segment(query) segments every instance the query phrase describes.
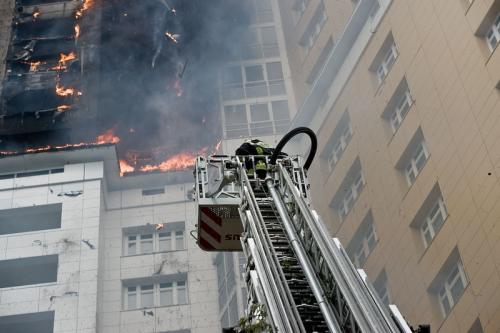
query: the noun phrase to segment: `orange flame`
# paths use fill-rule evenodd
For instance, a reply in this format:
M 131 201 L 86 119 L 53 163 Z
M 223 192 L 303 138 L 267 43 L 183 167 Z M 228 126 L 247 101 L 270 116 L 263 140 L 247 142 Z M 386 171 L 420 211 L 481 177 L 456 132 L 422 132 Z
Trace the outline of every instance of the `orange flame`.
M 54 70 L 66 70 L 67 68 L 67 62 L 72 60 L 76 59 L 76 54 L 75 52 L 71 52 L 68 54 L 60 53 L 60 58 L 58 62 L 58 65 L 52 68 Z M 75 26 L 75 30 L 76 32 L 76 28 Z
M 81 18 L 84 14 L 84 12 L 91 8 L 94 3 L 94 0 L 84 0 L 83 6 L 78 10 L 76 11 L 75 15 L 76 19 L 77 19 Z
M 98 144 L 102 144 L 111 143 L 116 144 L 120 142 L 120 138 L 114 135 L 114 129 L 109 129 L 102 134 L 97 137 L 96 142 Z
M 128 163 L 128 162 L 124 160 L 120 160 L 119 162 L 120 168 L 120 176 L 123 176 L 125 172 L 126 173 L 133 172 L 135 171 L 135 168 Z
M 23 63 L 30 65 L 30 67 L 29 71 L 32 72 L 37 72 L 39 66 L 46 63 L 47 62 L 37 61 L 24 61 Z
M 52 150 L 61 150 L 71 148 L 87 147 L 98 146 L 106 144 L 117 144 L 121 139 L 113 134 L 113 129 L 109 129 L 103 134 L 98 136 L 93 142 L 83 142 L 71 144 L 57 145 L 48 145 L 43 147 L 33 148 L 28 148 L 23 152 L 27 153 L 44 152 Z M 18 153 L 14 151 L 0 151 L 0 155 L 11 155 Z M 133 171 L 133 167 L 130 167 L 132 171 Z
M 69 105 L 61 105 L 57 107 L 57 111 L 61 113 L 71 108 Z
M 165 32 L 165 36 L 169 38 L 169 39 L 175 43 L 178 43 L 178 41 L 175 37 L 174 34 L 173 34 L 169 32 Z
M 37 7 L 33 12 L 32 14 L 34 19 L 38 18 L 41 14 L 41 12 Z
M 162 223 L 157 223 L 159 224 L 155 224 L 155 229 L 156 231 L 160 230 L 164 228 L 164 224 Z
M 205 154 L 208 150 L 208 147 L 205 147 L 196 152 L 182 152 L 173 156 L 169 157 L 163 162 L 157 165 L 147 165 L 143 166 L 138 170 L 143 172 L 160 171 L 170 171 L 181 170 L 193 167 L 195 164 L 196 156 Z
M 75 32 L 75 39 L 78 39 L 80 37 L 81 31 L 79 24 L 76 24 L 74 28 Z
M 73 88 L 66 88 L 62 86 L 61 86 L 59 82 L 57 82 L 56 87 L 56 94 L 59 96 L 63 96 L 63 97 L 76 95 L 80 96 L 83 94 L 80 92 Z

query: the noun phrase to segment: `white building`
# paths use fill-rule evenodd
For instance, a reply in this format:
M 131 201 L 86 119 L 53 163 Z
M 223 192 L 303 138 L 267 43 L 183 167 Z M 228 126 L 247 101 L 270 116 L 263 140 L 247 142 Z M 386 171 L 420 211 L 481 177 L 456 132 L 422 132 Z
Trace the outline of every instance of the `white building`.
M 114 146 L 103 146 L 94 148 L 13 156 L 0 159 L 0 332 L 79 332 L 135 332 L 151 333 L 156 332 L 220 332 L 217 302 L 217 282 L 211 255 L 201 251 L 189 234 L 195 224 L 195 206 L 188 196 L 193 183 L 190 172 L 154 174 L 124 177 L 119 177 L 119 169 Z

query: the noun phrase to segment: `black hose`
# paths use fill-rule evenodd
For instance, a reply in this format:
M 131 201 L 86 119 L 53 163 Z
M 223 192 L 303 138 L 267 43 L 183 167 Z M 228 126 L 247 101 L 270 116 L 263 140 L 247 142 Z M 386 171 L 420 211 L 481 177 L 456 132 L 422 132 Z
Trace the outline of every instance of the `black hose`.
M 295 136 L 299 134 L 303 133 L 308 135 L 311 141 L 311 147 L 307 158 L 303 167 L 306 171 L 309 168 L 315 156 L 317 148 L 317 138 L 314 132 L 310 128 L 304 127 L 299 127 L 292 130 L 285 135 L 280 141 L 276 147 L 272 155 L 269 163 L 272 165 L 275 165 L 277 159 L 281 153 L 281 151 L 286 144 Z

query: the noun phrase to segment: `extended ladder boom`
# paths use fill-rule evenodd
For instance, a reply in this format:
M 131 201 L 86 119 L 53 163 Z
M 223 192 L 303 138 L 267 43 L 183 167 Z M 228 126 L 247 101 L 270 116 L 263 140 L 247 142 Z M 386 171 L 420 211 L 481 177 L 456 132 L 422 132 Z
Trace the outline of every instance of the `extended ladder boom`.
M 412 332 L 395 307 L 386 308 L 367 281 L 364 272 L 356 270 L 339 241 L 331 238 L 320 218 L 310 206 L 307 178 L 298 157 L 278 160 L 275 166 L 271 167 L 265 180 L 258 179 L 254 173 L 247 173 L 248 164 L 254 157 L 214 156 L 207 159 L 198 157 L 196 167 L 196 191 L 199 208 L 198 243 L 204 250 L 243 250 L 247 259 L 246 278 L 249 291 L 249 303 L 263 304 L 269 315 L 268 320 L 275 332 Z M 241 239 L 233 236 L 241 234 Z

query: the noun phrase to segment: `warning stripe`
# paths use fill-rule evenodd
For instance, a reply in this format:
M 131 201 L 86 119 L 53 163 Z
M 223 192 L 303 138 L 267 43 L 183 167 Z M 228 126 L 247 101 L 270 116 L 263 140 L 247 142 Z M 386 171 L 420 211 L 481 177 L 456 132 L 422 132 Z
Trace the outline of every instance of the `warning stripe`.
M 215 250 L 215 247 L 211 245 L 208 241 L 201 237 L 199 237 L 199 243 L 202 248 L 206 250 Z
M 218 216 L 211 210 L 207 207 L 203 207 L 199 210 L 201 210 L 203 214 L 204 214 L 214 222 L 220 226 L 222 225 L 222 219 Z
M 200 225 L 201 229 L 211 236 L 211 237 L 219 243 L 221 242 L 221 235 L 207 224 L 204 220 L 200 221 Z

